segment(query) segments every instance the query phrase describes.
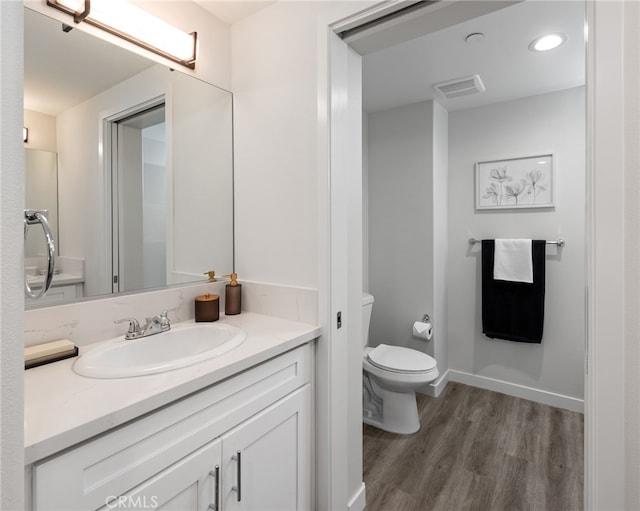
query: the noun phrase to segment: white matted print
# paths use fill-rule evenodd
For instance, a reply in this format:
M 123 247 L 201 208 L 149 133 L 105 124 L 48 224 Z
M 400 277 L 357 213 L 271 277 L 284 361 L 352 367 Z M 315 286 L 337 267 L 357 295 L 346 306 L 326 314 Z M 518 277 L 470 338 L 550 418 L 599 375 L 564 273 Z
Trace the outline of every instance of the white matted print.
M 538 156 L 482 162 L 476 163 L 476 209 L 534 208 L 546 208 L 554 206 L 554 178 L 553 155 L 547 154 Z

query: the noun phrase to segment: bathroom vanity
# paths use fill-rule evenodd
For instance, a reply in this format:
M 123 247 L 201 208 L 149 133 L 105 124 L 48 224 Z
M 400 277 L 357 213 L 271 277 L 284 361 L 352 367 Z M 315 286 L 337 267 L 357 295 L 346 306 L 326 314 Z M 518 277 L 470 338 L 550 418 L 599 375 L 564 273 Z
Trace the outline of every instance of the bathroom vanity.
M 56 271 L 53 276 L 50 289 L 45 295 L 35 300 L 25 294 L 25 309 L 29 309 L 35 306 L 54 305 L 76 301 L 84 296 L 85 270 L 85 261 L 80 258 L 63 257 L 56 257 Z M 44 285 L 46 263 L 43 258 L 37 257 L 25 258 L 25 271 L 25 278 L 35 293 Z
M 25 303 L 27 308 L 32 305 L 44 305 L 42 304 L 52 305 L 71 302 L 83 297 L 84 293 L 83 289 L 84 277 L 80 275 L 61 273 L 53 275 L 52 284 L 46 295 L 37 300 L 35 300 L 27 296 L 25 298 Z M 35 292 L 41 288 L 42 277 L 38 276 L 28 276 L 27 279 L 30 284 L 36 282 L 39 283 L 31 286 Z
M 158 509 L 200 510 L 265 509 L 311 509 L 312 497 L 313 340 L 320 335 L 319 327 L 248 312 L 221 320 L 247 331 L 245 343 L 224 355 L 182 369 L 141 377 L 110 379 L 85 378 L 72 372 L 73 359 L 25 371 L 25 447 L 27 510 Z

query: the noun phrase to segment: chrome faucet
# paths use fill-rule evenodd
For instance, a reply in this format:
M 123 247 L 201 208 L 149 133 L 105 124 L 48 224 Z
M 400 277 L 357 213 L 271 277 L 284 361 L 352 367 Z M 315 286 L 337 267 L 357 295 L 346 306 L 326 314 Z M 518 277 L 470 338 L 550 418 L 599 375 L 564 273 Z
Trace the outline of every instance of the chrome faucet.
M 138 321 L 134 318 L 124 318 L 113 322 L 117 324 L 129 321 L 129 329 L 125 335 L 125 339 L 128 340 L 149 336 L 170 330 L 171 325 L 167 315 L 170 310 L 167 310 L 155 316 L 146 318 L 146 323 L 141 327 Z

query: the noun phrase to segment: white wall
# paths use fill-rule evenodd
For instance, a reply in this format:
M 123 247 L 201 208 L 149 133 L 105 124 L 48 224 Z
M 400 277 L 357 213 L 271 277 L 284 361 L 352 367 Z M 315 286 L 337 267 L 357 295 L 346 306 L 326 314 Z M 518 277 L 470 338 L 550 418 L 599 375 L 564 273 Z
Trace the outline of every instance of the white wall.
M 171 81 L 170 114 L 167 118 L 168 133 L 167 144 L 173 175 L 169 188 L 173 195 L 173 238 L 170 248 L 174 278 L 169 282 L 181 282 L 175 278 L 181 275 L 190 282 L 210 270 L 215 270 L 219 276 L 233 272 L 233 173 L 228 170 L 233 168 L 233 125 L 232 100 L 226 93 L 203 82 L 197 82 L 183 75 L 172 73 Z
M 434 334 L 432 340 L 434 344 L 434 353 L 441 374 L 438 380 L 431 385 L 436 385 L 436 396 L 445 386 L 440 384 L 446 376 L 445 370 L 449 367 L 448 352 L 448 286 L 449 282 L 448 263 L 448 246 L 449 224 L 448 218 L 449 130 L 449 113 L 437 102 L 433 102 L 433 157 L 430 193 L 433 203 L 432 231 L 433 235 L 433 265 L 430 271 L 433 273 L 433 307 L 432 321 L 434 325 Z
M 143 256 L 144 263 L 143 280 L 145 289 L 167 285 L 167 220 L 168 216 L 166 199 L 167 193 L 165 127 L 165 122 L 143 130 L 143 159 L 144 163 L 143 180 Z
M 447 262 L 447 165 L 448 151 L 447 112 L 441 105 L 431 100 L 373 113 L 368 115 L 368 187 L 369 289 L 375 300 L 373 308 L 369 342 L 373 346 L 383 343 L 409 347 L 428 353 L 436 358 L 441 374 L 447 370 L 446 266 Z M 412 323 L 421 319 L 427 312 L 436 326 L 431 341 L 415 339 L 412 334 Z
M 451 368 L 466 374 L 498 380 L 576 399 L 578 407 L 584 395 L 583 380 L 585 337 L 585 102 L 584 87 L 449 114 L 449 160 L 450 164 L 449 201 L 449 352 Z M 566 239 L 567 245 L 562 249 L 547 247 L 546 271 L 545 324 L 542 345 L 488 339 L 481 334 L 481 261 L 479 245 L 472 248 L 467 243 L 471 234 L 477 238 L 503 238 Z M 532 210 L 474 211 L 474 162 L 554 153 L 556 205 L 554 209 Z M 482 384 L 482 379 L 476 379 L 475 384 Z
M 362 230 L 363 256 L 363 290 L 369 292 L 370 289 L 369 276 L 369 199 L 368 195 L 369 183 L 369 174 L 368 169 L 369 165 L 368 158 L 369 149 L 368 144 L 368 115 L 365 111 L 363 115 L 362 127 L 363 153 L 362 157 L 363 161 L 362 165 L 363 169 L 362 174 L 362 189 L 363 193 L 362 198 L 363 203 L 362 205 L 363 213 L 362 211 L 363 226 Z
M 434 308 L 433 261 L 433 204 L 431 192 L 433 151 L 433 102 L 429 101 L 369 114 L 368 132 L 369 228 L 369 289 L 375 300 L 372 313 L 369 343 L 373 346 L 383 343 L 416 348 L 434 355 L 433 343 L 415 340 L 412 336 L 412 324 L 426 313 L 433 315 Z
M 330 7 L 311 2 L 278 2 L 237 23 L 232 26 L 232 47 L 235 145 L 238 149 L 235 155 L 236 239 L 236 268 L 241 278 L 312 287 L 318 286 L 318 183 L 316 146 L 317 126 L 316 81 L 316 59 L 317 15 Z
M 25 174 L 33 173 L 26 191 L 27 200 L 31 192 L 32 198 L 39 197 L 36 201 L 31 200 L 31 205 L 25 203 L 25 207 L 34 208 L 34 204 L 40 203 L 39 209 L 47 209 L 49 213 L 48 220 L 53 231 L 54 239 L 58 241 L 58 211 L 57 204 L 58 200 L 57 185 L 57 150 L 56 117 L 30 110 L 24 108 L 24 126 L 28 128 L 28 141 L 24 143 L 24 148 L 38 150 L 29 153 L 25 151 Z M 44 255 L 45 246 L 40 228 L 28 230 L 25 252 L 27 256 Z M 58 244 L 56 250 L 61 250 Z
M 58 240 L 58 194 L 57 165 L 57 153 L 48 151 L 33 149 L 25 149 L 25 185 L 24 208 L 46 210 L 48 222 L 53 234 L 54 240 Z M 41 257 L 44 263 L 46 245 L 41 226 L 29 228 L 25 238 L 25 257 Z
M 56 120 L 54 116 L 49 115 L 34 111 L 25 109 L 24 112 L 24 126 L 28 128 L 28 141 L 24 144 L 24 148 L 37 149 L 53 152 L 57 152 L 56 127 Z
M 22 216 L 24 189 L 24 154 L 22 138 L 23 115 L 22 90 L 23 47 L 22 40 L 23 24 L 22 4 L 17 2 L 0 2 L 0 264 L 0 502 L 0 510 L 17 511 L 24 509 L 24 481 L 23 392 L 23 298 L 24 294 L 22 280 Z
M 640 453 L 640 372 L 637 368 L 640 364 L 640 315 L 638 311 L 640 307 L 640 204 L 637 199 L 640 195 L 640 147 L 640 97 L 637 92 L 640 88 L 640 75 L 637 66 L 629 68 L 625 75 L 625 116 L 624 123 L 625 167 L 627 171 L 625 179 L 625 203 L 627 210 L 625 225 L 627 241 L 625 249 L 625 282 L 629 283 L 625 288 L 625 374 L 626 380 L 625 403 L 626 411 L 624 439 L 626 452 L 625 504 L 627 509 L 640 509 L 640 487 L 637 483 L 640 478 L 640 464 L 638 460 Z M 637 29 L 640 24 L 640 4 L 636 2 L 626 3 L 624 15 L 625 58 L 640 63 L 640 33 Z
M 143 200 L 143 189 L 142 138 L 140 129 L 125 125 L 119 125 L 118 147 L 119 169 L 118 176 L 119 246 L 118 272 L 119 276 L 119 288 L 122 292 L 143 289 Z M 81 240 L 93 245 L 105 239 L 95 231 L 95 216 L 90 215 L 86 224 L 87 230 Z M 63 229 L 67 235 L 75 236 L 78 222 L 67 216 Z M 65 168 L 65 175 L 76 173 L 85 174 L 90 167 L 83 168 Z M 93 273 L 88 273 L 85 288 L 89 288 L 92 281 Z M 103 170 L 99 165 L 95 173 L 99 180 Z M 89 267 L 94 267 L 95 258 L 86 261 Z M 88 143 L 89 148 L 96 147 L 96 143 Z M 97 194 L 103 192 L 98 185 L 96 189 Z M 94 215 L 100 214 L 100 210 L 94 211 Z M 67 204 L 64 209 L 69 209 Z M 108 249 L 109 245 L 102 250 Z

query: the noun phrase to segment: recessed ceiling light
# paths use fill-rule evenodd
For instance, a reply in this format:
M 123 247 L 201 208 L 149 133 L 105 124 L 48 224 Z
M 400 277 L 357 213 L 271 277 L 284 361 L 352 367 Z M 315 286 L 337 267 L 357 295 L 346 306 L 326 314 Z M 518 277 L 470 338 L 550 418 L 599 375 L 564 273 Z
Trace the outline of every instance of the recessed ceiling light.
M 532 51 L 540 51 L 538 52 L 547 51 L 553 49 L 559 46 L 564 43 L 567 39 L 567 35 L 562 33 L 553 33 L 555 34 L 550 34 L 539 37 L 530 43 L 529 48 Z
M 466 44 L 478 44 L 484 41 L 485 37 L 486 36 L 482 33 L 476 32 L 478 33 L 472 33 L 468 35 L 465 39 Z

